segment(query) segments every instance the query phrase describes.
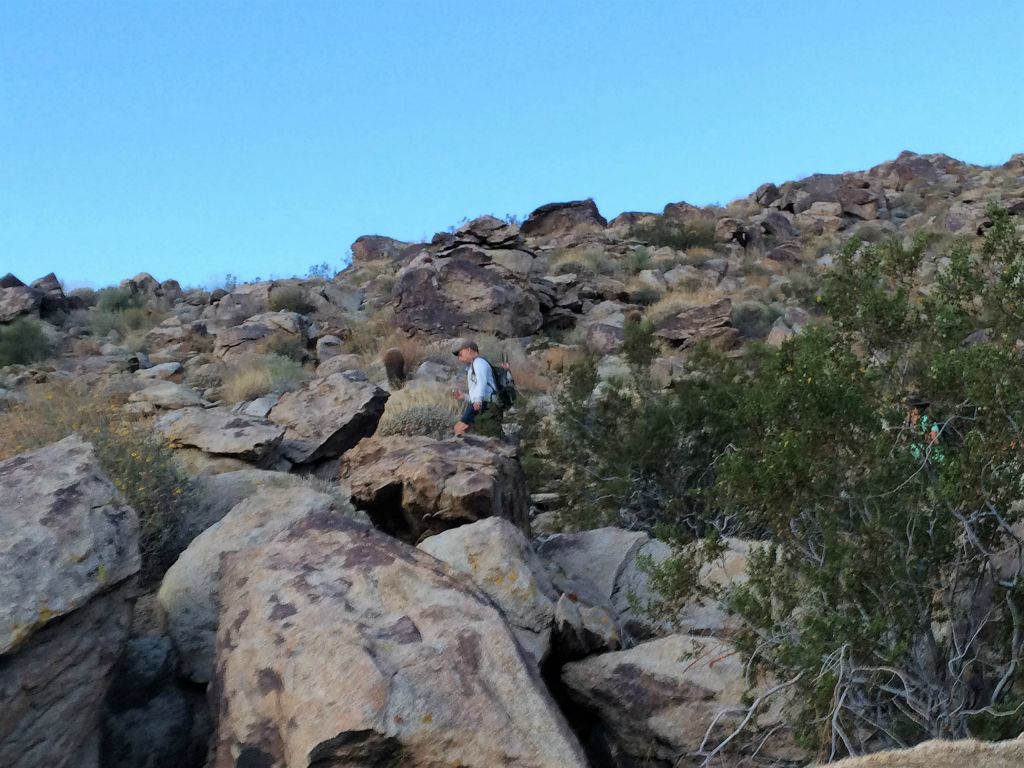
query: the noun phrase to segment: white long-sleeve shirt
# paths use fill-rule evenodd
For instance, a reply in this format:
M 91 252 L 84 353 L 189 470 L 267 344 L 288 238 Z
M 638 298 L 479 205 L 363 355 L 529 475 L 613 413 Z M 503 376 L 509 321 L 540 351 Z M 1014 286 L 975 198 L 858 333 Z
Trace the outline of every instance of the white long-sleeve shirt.
M 468 398 L 470 402 L 490 402 L 497 391 L 497 385 L 490 365 L 486 359 L 478 355 L 467 369 Z

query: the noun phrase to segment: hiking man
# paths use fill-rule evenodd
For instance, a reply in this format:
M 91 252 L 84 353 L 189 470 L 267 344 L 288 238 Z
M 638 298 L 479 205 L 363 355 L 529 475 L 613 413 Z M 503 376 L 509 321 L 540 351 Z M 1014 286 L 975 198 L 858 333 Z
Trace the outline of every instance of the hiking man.
M 466 400 L 467 402 L 459 421 L 454 426 L 455 435 L 461 435 L 471 428 L 481 415 L 496 415 L 497 409 L 493 402 L 498 389 L 491 364 L 479 354 L 479 348 L 475 341 L 467 339 L 459 339 L 452 346 L 452 353 L 463 363 L 468 366 L 467 375 L 468 394 L 465 395 L 457 389 L 454 394 L 457 400 Z M 496 413 L 489 414 L 490 410 Z

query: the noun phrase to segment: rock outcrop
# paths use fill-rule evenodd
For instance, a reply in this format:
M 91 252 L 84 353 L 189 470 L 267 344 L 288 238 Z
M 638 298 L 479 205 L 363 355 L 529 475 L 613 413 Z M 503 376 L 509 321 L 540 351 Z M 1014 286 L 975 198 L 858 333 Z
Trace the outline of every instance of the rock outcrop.
M 200 408 L 185 408 L 168 413 L 159 419 L 156 426 L 172 447 L 189 447 L 196 448 L 214 456 L 227 456 L 254 463 L 272 459 L 285 434 L 286 428 L 263 419 L 233 413 L 223 408 L 204 409 Z
M 213 695 L 219 718 L 215 747 L 214 768 L 254 765 L 400 765 L 412 768 L 446 765 L 486 768 L 503 765 L 543 768 L 582 768 L 588 763 L 537 674 L 527 664 L 499 612 L 484 595 L 430 557 L 372 529 L 314 515 L 297 523 L 274 543 L 224 559 L 223 608 L 217 640 L 217 677 Z

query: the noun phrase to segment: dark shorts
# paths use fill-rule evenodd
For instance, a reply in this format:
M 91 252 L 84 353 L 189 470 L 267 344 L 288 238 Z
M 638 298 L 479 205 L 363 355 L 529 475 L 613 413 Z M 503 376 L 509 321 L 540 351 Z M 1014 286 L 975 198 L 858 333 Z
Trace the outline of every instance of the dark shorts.
M 460 419 L 463 423 L 469 424 L 473 424 L 477 418 L 479 416 L 488 411 L 489 407 L 489 403 L 483 402 L 481 412 L 476 411 L 472 402 L 467 402 Z

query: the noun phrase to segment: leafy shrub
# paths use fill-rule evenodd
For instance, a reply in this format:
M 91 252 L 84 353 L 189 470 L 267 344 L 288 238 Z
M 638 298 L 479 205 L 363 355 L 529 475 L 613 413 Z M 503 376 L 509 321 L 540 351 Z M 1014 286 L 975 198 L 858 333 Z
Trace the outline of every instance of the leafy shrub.
M 290 358 L 272 354 L 264 355 L 247 355 L 232 363 L 222 380 L 221 394 L 226 401 L 235 403 L 254 399 L 273 392 L 282 393 L 293 388 L 311 376 L 300 363 Z
M 269 308 L 274 311 L 289 311 L 301 314 L 307 314 L 313 311 L 314 307 L 310 302 L 306 293 L 301 287 L 292 285 L 276 286 L 270 291 L 269 300 Z
M 115 399 L 64 382 L 31 387 L 26 400 L 0 416 L 0 458 L 6 458 L 51 444 L 75 432 L 94 445 L 99 461 L 116 486 L 139 515 L 143 580 L 149 584 L 156 583 L 187 543 L 183 531 L 188 512 L 196 504 L 196 491 L 174 461 L 170 449 L 155 436 L 147 423 L 135 421 L 124 414 Z
M 753 301 L 742 301 L 733 305 L 731 316 L 731 324 L 738 329 L 742 336 L 751 339 L 763 339 L 768 335 L 775 320 L 779 315 L 764 303 Z
M 52 355 L 53 349 L 39 322 L 26 318 L 21 318 L 6 326 L 0 326 L 0 367 L 15 364 L 25 364 L 46 359 Z
M 622 266 L 627 275 L 635 275 L 642 271 L 651 267 L 652 261 L 650 250 L 644 247 L 639 247 L 633 249 L 626 254 Z
M 80 301 L 82 306 L 86 308 L 94 307 L 98 300 L 98 292 L 94 289 L 86 287 L 73 289 L 68 296 L 76 298 Z
M 667 219 L 663 216 L 658 216 L 653 221 L 637 223 L 630 228 L 628 236 L 655 247 L 668 247 L 678 250 L 686 250 L 695 246 L 714 248 L 716 243 L 714 223 L 701 221 L 689 223 Z

